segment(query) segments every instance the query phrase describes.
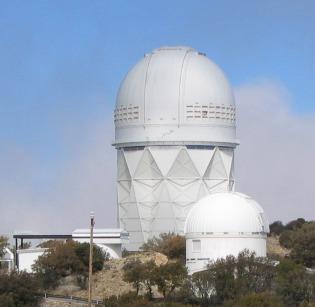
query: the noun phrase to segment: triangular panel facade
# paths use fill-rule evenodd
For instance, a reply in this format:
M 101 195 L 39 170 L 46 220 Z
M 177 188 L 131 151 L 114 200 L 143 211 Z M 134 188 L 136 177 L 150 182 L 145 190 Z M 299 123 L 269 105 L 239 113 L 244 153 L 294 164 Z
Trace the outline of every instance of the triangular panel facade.
M 210 149 L 188 149 L 184 146 L 174 146 L 174 148 L 159 146 L 148 146 L 142 150 L 136 149 L 123 151 L 119 149 L 118 160 L 118 180 L 117 178 L 119 227 L 125 228 L 130 234 L 130 244 L 126 247 L 131 250 L 135 250 L 150 238 L 157 236 L 162 232 L 175 232 L 183 235 L 185 221 L 189 211 L 197 201 L 208 194 L 217 191 L 234 189 L 233 151 L 226 151 L 220 152 L 220 148 Z

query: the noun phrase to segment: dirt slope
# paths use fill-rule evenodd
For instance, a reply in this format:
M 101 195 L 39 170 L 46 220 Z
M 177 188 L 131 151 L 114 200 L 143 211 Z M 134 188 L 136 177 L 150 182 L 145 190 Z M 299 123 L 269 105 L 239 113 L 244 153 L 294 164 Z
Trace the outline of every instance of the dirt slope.
M 268 237 L 267 240 L 267 254 L 270 255 L 278 255 L 282 257 L 286 257 L 285 256 L 290 254 L 290 250 L 283 248 L 279 243 L 279 237 L 274 236 L 272 237 Z
M 104 269 L 100 272 L 95 273 L 93 276 L 93 299 L 101 300 L 112 295 L 119 295 L 134 290 L 130 284 L 123 281 L 123 266 L 126 261 L 131 258 L 137 258 L 144 262 L 153 259 L 157 265 L 165 264 L 167 261 L 167 257 L 159 253 L 147 253 L 145 254 L 138 254 L 121 259 L 112 259 L 107 262 Z M 87 298 L 88 294 L 87 290 L 81 290 L 75 285 L 75 280 L 72 278 L 63 279 L 63 283 L 59 288 L 54 291 L 54 294 L 69 295 L 78 297 Z M 86 306 L 86 305 L 70 303 L 57 300 L 52 300 L 50 299 L 45 301 L 42 306 L 47 307 L 79 306 Z

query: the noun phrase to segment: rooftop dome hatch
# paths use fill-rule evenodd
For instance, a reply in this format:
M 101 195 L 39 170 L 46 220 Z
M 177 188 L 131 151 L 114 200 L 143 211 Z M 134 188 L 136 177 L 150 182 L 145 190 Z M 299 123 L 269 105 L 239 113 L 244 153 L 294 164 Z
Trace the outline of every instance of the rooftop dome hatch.
M 234 98 L 230 84 L 221 69 L 203 54 L 190 47 L 181 46 L 157 48 L 138 62 L 127 74 L 122 82 L 117 95 L 115 114 L 115 139 L 114 146 L 119 147 L 152 144 L 205 144 L 235 147 L 239 144 L 235 134 L 235 107 Z
M 187 52 L 197 52 L 194 48 L 187 46 L 163 46 L 165 47 L 160 47 L 153 50 L 152 52 L 153 54 L 159 52 L 164 51 L 162 52 L 167 51 L 172 51 L 176 50 L 175 51 L 179 50 Z
M 263 210 L 258 203 L 248 196 L 244 194 L 235 192 L 217 192 L 209 195 L 201 199 L 190 211 L 187 217 L 184 229 L 185 235 L 196 233 L 205 234 L 235 234 L 258 233 L 269 233 L 269 225 L 268 220 Z

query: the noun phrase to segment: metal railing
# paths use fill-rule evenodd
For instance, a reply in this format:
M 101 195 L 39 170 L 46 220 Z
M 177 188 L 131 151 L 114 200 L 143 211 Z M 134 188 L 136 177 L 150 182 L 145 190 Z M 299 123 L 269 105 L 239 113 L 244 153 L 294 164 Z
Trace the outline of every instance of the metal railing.
M 88 299 L 87 298 L 83 298 L 70 295 L 66 295 L 50 294 L 44 293 L 46 294 L 41 294 L 37 295 L 45 299 L 56 299 L 67 300 L 73 302 L 81 302 L 88 303 Z M 105 306 L 103 301 L 101 300 L 92 299 L 92 304 L 96 305 Z

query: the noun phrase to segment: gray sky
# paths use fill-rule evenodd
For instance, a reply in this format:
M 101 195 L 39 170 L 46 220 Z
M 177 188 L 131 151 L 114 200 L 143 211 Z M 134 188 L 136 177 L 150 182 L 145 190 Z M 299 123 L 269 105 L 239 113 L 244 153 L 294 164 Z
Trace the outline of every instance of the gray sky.
M 315 146 L 315 86 L 315 1 L 248 1 L 242 0 L 204 1 L 200 0 L 142 1 L 38 1 L 13 1 L 1 1 L 0 24 L 0 233 L 21 230 L 29 230 L 44 233 L 70 233 L 76 228 L 84 228 L 89 226 L 89 213 L 92 209 L 96 214 L 96 228 L 116 227 L 116 156 L 111 144 L 114 137 L 113 112 L 117 90 L 125 74 L 144 54 L 164 45 L 186 45 L 205 53 L 224 70 L 234 89 L 237 103 L 237 134 L 242 144 L 236 149 L 236 190 L 252 196 L 265 209 L 270 221 L 281 220 L 285 222 L 300 217 L 310 220 L 315 218 L 314 204 L 315 184 L 314 166 Z

